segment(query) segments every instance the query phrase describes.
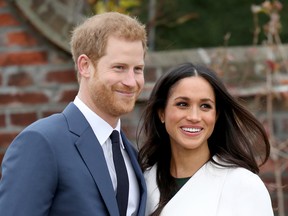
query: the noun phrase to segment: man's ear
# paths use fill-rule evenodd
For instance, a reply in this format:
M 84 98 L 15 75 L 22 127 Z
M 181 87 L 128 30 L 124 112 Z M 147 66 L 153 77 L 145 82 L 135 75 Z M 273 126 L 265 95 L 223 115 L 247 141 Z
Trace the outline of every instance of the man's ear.
M 77 60 L 78 70 L 78 74 L 79 72 L 80 76 L 84 77 L 88 77 L 92 74 L 90 74 L 91 70 L 91 67 L 93 67 L 92 63 L 88 56 L 84 54 L 83 54 L 79 56 Z

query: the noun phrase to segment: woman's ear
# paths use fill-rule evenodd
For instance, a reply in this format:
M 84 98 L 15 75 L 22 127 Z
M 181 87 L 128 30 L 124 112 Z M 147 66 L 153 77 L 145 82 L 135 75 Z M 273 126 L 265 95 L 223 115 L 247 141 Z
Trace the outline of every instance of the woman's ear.
M 89 77 L 90 75 L 90 71 L 91 71 L 90 67 L 93 66 L 91 61 L 87 55 L 83 54 L 79 56 L 77 60 L 78 70 L 78 74 L 79 72 L 80 76 L 85 77 Z
M 220 114 L 219 110 L 218 112 L 217 110 L 216 117 L 216 121 L 217 121 Z
M 158 116 L 161 122 L 164 123 L 165 123 L 165 115 L 163 110 L 158 110 Z

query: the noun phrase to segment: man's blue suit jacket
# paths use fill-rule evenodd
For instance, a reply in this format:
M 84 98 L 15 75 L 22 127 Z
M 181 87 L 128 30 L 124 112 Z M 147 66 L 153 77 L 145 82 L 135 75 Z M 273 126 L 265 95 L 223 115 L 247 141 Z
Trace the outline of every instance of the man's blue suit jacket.
M 105 160 L 102 148 L 99 143 L 90 126 L 83 115 L 73 103 L 70 103 L 63 112 L 37 121 L 22 131 L 11 144 L 7 150 L 2 163 L 2 178 L 0 182 L 0 216 L 6 216 L 109 216 L 119 216 L 115 195 L 107 166 Z M 122 139 L 136 174 L 139 185 L 140 193 L 140 200 L 138 216 L 144 216 L 147 194 L 145 182 L 140 168 L 137 161 L 137 152 L 125 136 L 121 132 Z

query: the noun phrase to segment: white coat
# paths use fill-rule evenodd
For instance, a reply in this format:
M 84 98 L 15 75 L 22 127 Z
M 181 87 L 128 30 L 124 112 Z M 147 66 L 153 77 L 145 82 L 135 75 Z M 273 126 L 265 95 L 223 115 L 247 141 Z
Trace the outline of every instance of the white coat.
M 270 197 L 267 189 L 259 176 L 244 168 L 227 168 L 219 166 L 209 161 L 197 171 L 179 191 L 175 195 L 167 204 L 162 211 L 161 216 L 234 216 L 274 216 Z M 159 191 L 156 182 L 156 171 L 157 167 L 155 164 L 151 169 L 145 172 L 145 177 L 148 191 L 147 198 L 146 215 L 148 215 L 154 211 L 159 201 Z M 213 158 L 219 162 L 216 157 Z

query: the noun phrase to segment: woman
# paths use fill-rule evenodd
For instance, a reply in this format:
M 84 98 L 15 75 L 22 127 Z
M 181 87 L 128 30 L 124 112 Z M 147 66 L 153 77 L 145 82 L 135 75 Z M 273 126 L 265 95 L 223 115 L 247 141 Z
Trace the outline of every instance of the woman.
M 272 216 L 273 212 L 269 194 L 264 184 L 258 176 L 259 166 L 265 163 L 269 157 L 270 147 L 268 139 L 264 129 L 258 120 L 234 98 L 230 95 L 221 81 L 214 72 L 203 66 L 196 66 L 190 63 L 185 63 L 164 74 L 156 84 L 152 92 L 144 113 L 142 129 L 138 132 L 138 138 L 143 128 L 144 132 L 144 142 L 139 153 L 139 160 L 147 180 L 148 197 L 146 215 L 179 216 L 191 215 L 204 216 Z

